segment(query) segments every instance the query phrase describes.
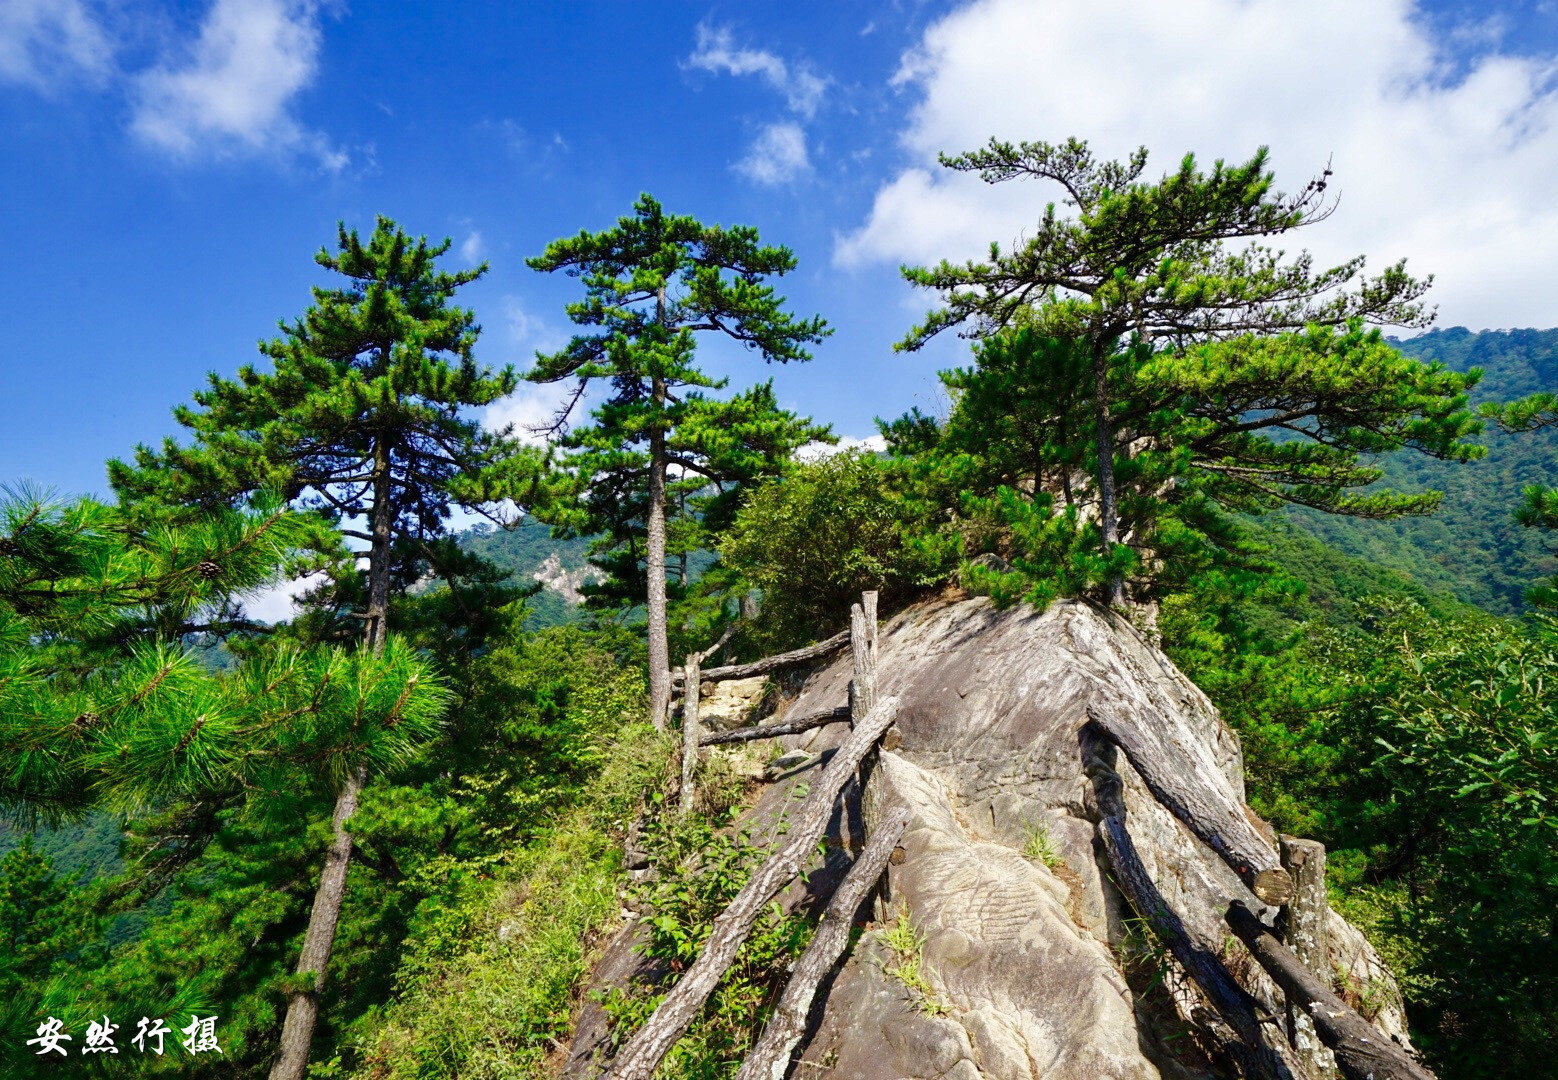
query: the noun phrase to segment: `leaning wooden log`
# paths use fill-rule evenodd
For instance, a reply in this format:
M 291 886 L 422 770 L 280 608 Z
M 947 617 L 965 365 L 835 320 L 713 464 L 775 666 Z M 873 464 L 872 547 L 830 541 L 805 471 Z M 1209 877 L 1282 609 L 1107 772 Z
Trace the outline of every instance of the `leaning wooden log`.
M 874 747 L 897 716 L 897 699 L 885 698 L 851 732 L 813 783 L 793 822 L 782 847 L 761 865 L 715 922 L 704 949 L 648 1019 L 620 1051 L 608 1075 L 619 1080 L 648 1080 L 666 1053 L 681 1036 L 726 972 L 766 903 L 799 872 L 824 834 L 838 795 L 869 751 Z
M 1236 1057 L 1244 1075 L 1277 1080 L 1291 1080 L 1299 1075 L 1284 1054 L 1266 1040 L 1257 1012 L 1260 1004 L 1236 982 L 1213 949 L 1193 938 L 1179 917 L 1167 904 L 1143 864 L 1125 825 L 1126 812 L 1119 775 L 1109 771 L 1092 776 L 1094 795 L 1101 817 L 1099 828 L 1117 885 L 1138 914 L 1151 926 L 1220 1017 L 1232 1028 L 1240 1040 L 1227 1047 Z
M 1088 706 L 1088 716 L 1103 735 L 1123 752 L 1156 799 L 1188 827 L 1194 835 L 1221 857 L 1262 902 L 1276 907 L 1288 902 L 1292 894 L 1292 880 L 1279 864 L 1277 855 L 1248 821 L 1208 792 L 1189 782 L 1173 767 L 1177 756 L 1107 704 L 1096 702 Z
M 701 672 L 702 681 L 724 681 L 754 677 L 806 663 L 827 656 L 849 645 L 850 633 L 846 630 L 820 642 L 792 651 L 768 657 L 746 664 L 725 666 L 710 668 Z M 673 683 L 682 684 L 685 678 L 684 672 L 672 671 Z
M 1283 945 L 1241 900 L 1231 902 L 1225 916 L 1226 922 L 1279 987 L 1311 1018 L 1321 1039 L 1333 1052 L 1339 1069 L 1350 1080 L 1434 1080 L 1433 1074 L 1337 997 L 1325 982 L 1305 967 L 1290 949 Z
M 851 708 L 846 705 L 827 711 L 803 716 L 777 723 L 752 726 L 704 735 L 699 740 L 699 746 L 707 746 L 772 738 L 784 735 L 795 734 L 832 723 L 851 720 Z
M 699 675 L 701 654 L 692 654 L 687 657 L 685 672 L 685 692 L 682 713 L 682 731 L 683 737 L 680 812 L 685 815 L 691 811 L 695 795 L 695 775 L 699 746 L 699 705 L 701 681 Z
M 783 1080 L 789 1070 L 791 1056 L 805 1029 L 806 1022 L 819 987 L 848 944 L 854 916 L 882 874 L 909 820 L 908 812 L 898 808 L 887 813 L 836 890 L 813 937 L 795 967 L 779 1003 L 762 1034 L 737 1073 L 735 1080 Z

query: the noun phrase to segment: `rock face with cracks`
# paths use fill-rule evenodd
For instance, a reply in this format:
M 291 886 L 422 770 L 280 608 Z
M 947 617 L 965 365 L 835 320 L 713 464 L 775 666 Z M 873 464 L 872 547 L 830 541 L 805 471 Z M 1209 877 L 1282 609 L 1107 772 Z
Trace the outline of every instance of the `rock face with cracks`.
M 875 922 L 824 989 L 790 1076 L 913 1080 L 1100 1080 L 1222 1076 L 1211 1042 L 1202 1037 L 1206 1003 L 1141 929 L 1113 884 L 1098 842 L 1090 776 L 1112 767 L 1124 782 L 1128 829 L 1156 886 L 1192 935 L 1215 951 L 1278 1022 L 1281 996 L 1225 929 L 1221 913 L 1237 897 L 1267 916 L 1234 873 L 1155 800 L 1123 756 L 1101 755 L 1084 732 L 1090 703 L 1106 699 L 1123 712 L 1154 717 L 1156 739 L 1180 774 L 1270 835 L 1245 805 L 1240 745 L 1205 696 L 1125 620 L 1079 601 L 1058 602 L 1041 614 L 1023 606 L 1000 612 L 984 599 L 916 606 L 881 628 L 878 661 L 879 693 L 898 697 L 900 746 L 881 753 L 865 785 L 837 815 L 828 866 L 785 896 L 787 904 L 815 906 L 882 807 L 901 803 L 911 821 L 870 914 Z M 1374 1022 L 1405 1045 L 1406 1027 L 1395 982 L 1362 935 L 1331 914 L 1332 963 L 1383 1006 Z M 845 702 L 850 672 L 847 656 L 812 675 L 785 712 L 802 715 Z M 825 761 L 847 730 L 841 723 L 782 740 L 814 755 L 799 776 Z M 784 774 L 750 812 L 759 821 L 790 801 L 782 789 L 796 777 Z

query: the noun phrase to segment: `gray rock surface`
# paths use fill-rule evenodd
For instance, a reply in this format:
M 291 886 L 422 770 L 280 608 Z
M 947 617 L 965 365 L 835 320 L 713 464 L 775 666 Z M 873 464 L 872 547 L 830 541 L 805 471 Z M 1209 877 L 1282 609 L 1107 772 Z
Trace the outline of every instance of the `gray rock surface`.
M 825 990 L 793 1077 L 912 1080 L 1096 1080 L 1218 1076 L 1200 1032 L 1205 1005 L 1169 959 L 1154 957 L 1102 864 L 1080 734 L 1091 702 L 1106 700 L 1133 715 L 1153 714 L 1158 744 L 1181 771 L 1270 836 L 1245 805 L 1240 746 L 1205 696 L 1127 622 L 1082 602 L 1058 602 L 1041 614 L 1024 607 L 999 612 L 985 599 L 973 599 L 913 607 L 881 628 L 878 665 L 879 693 L 899 697 L 901 746 L 880 756 L 860 800 L 838 813 L 825 871 L 785 897 L 790 905 L 815 907 L 828 879 L 842 872 L 876 809 L 899 802 L 912 812 L 902 851 L 875 902 L 875 921 Z M 1225 929 L 1220 916 L 1233 897 L 1257 905 L 1236 875 L 1155 800 L 1122 755 L 1114 765 L 1124 781 L 1129 831 L 1156 886 L 1193 934 L 1224 953 L 1229 968 L 1274 1015 L 1281 1015 L 1280 996 Z M 1357 981 L 1369 981 L 1383 1031 L 1405 1042 L 1406 1026 L 1394 980 L 1360 933 L 1332 913 L 1333 962 Z M 801 715 L 845 702 L 850 671 L 847 656 L 810 676 L 786 712 Z M 783 739 L 784 748 L 818 755 L 774 788 L 790 785 L 826 760 L 846 730 L 839 724 Z M 789 800 L 771 788 L 748 815 L 760 821 Z M 901 918 L 919 941 L 912 957 L 893 947 Z M 904 977 L 910 958 L 919 978 Z

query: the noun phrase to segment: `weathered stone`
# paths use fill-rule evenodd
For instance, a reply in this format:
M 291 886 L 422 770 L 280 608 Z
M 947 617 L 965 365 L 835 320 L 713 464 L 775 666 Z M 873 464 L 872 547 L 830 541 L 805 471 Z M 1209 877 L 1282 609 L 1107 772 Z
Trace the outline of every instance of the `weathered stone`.
M 1127 621 L 1081 602 L 1058 602 L 1043 614 L 1021 607 L 999 612 L 984 598 L 921 605 L 882 626 L 878 646 L 878 692 L 899 698 L 898 749 L 880 753 L 863 793 L 854 790 L 835 816 L 823 864 L 780 898 L 790 909 L 817 910 L 859 846 L 875 809 L 901 802 L 911 818 L 876 901 L 877 928 L 863 937 L 821 1000 L 795 1076 L 867 1080 L 1193 1078 L 1222 1072 L 1171 1032 L 1205 1025 L 1206 1006 L 1176 968 L 1165 971 L 1165 994 L 1137 995 L 1153 980 L 1121 971 L 1131 912 L 1102 868 L 1095 848 L 1097 815 L 1080 737 L 1091 703 L 1108 700 L 1122 716 L 1155 716 L 1154 743 L 1204 796 L 1270 834 L 1245 806 L 1240 745 L 1203 694 Z M 1123 781 L 1129 833 L 1159 892 L 1195 937 L 1217 948 L 1228 939 L 1221 915 L 1233 897 L 1263 911 L 1233 871 L 1154 798 L 1122 754 L 1113 764 Z M 1329 934 L 1334 964 L 1368 1002 L 1383 1033 L 1404 1042 L 1407 1031 L 1395 983 L 1360 933 L 1332 912 Z M 758 836 L 779 836 L 796 791 L 848 733 L 841 723 L 785 738 L 782 745 L 817 755 L 768 789 L 745 818 Z M 851 663 L 842 656 L 807 679 L 786 713 L 802 716 L 846 703 Z M 930 999 L 889 973 L 897 961 L 881 939 L 901 910 L 921 936 L 920 967 Z M 1281 1013 L 1281 996 L 1247 956 L 1229 953 L 1229 969 L 1274 1016 Z M 1029 841 L 1040 829 L 1048 836 L 1048 866 Z

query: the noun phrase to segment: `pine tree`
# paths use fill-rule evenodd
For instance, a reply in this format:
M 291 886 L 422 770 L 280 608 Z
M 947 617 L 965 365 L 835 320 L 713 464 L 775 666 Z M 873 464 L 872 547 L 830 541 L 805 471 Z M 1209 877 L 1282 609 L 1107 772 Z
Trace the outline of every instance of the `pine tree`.
M 551 429 L 560 434 L 593 380 L 610 384 L 610 396 L 591 412 L 593 423 L 569 430 L 558 441 L 569 452 L 562 465 L 576 481 L 575 500 L 538 508 L 538 516 L 580 533 L 604 533 L 612 587 L 647 607 L 652 721 L 663 728 L 670 701 L 667 588 L 668 510 L 684 496 L 707 497 L 682 519 L 678 545 L 683 553 L 702 543 L 704 532 L 726 521 L 743 487 L 775 474 L 798 446 L 827 436 L 827 431 L 778 407 L 770 384 L 759 385 L 724 401 L 707 395 L 726 386 L 694 366 L 695 334 L 715 332 L 736 340 L 769 362 L 808 361 L 806 346 L 820 341 L 830 332 L 821 318 L 796 319 L 764 279 L 789 273 L 796 261 L 788 248 L 761 245 L 754 228 L 706 226 L 691 217 L 668 215 L 654 198 L 644 194 L 614 229 L 555 241 L 530 266 L 582 278 L 587 295 L 567 308 L 574 323 L 599 329 L 578 335 L 555 354 L 540 356 L 527 378 L 542 384 L 574 379 L 576 390 Z
M 199 505 L 228 504 L 269 488 L 320 512 L 346 537 L 368 544 L 365 588 L 356 596 L 356 574 L 337 566 L 343 586 L 317 600 L 328 615 L 361 619 L 364 647 L 375 654 L 386 647 L 391 593 L 404 590 L 430 571 L 458 592 L 454 570 L 463 565 L 448 545 L 445 526 L 453 504 L 487 513 L 535 468 L 536 456 L 517 447 L 507 432 L 487 432 L 465 413 L 511 393 L 517 381 L 510 368 L 494 373 L 477 365 L 473 353 L 479 329 L 471 312 L 451 304 L 455 291 L 484 274 L 486 266 L 451 274 L 437 269 L 436 261 L 450 246 L 413 238 L 382 216 L 367 243 L 341 225 L 336 252 L 319 251 L 315 262 L 347 280 L 335 288 L 314 288 L 314 305 L 260 350 L 273 363 L 270 373 L 245 365 L 235 382 L 217 375 L 175 417 L 194 434 L 193 446 L 167 441 L 160 453 L 140 447 L 134 468 L 114 461 L 109 476 L 123 498 Z M 353 845 L 346 828 L 367 778 L 368 761 L 360 759 L 339 776 L 333 836 L 298 970 L 315 974 L 315 988 L 292 996 L 273 1078 L 296 1080 L 303 1072 Z M 324 627 L 314 634 L 342 637 L 352 632 Z M 359 599 L 361 611 L 340 610 Z
M 232 815 L 276 816 L 281 804 L 298 805 L 299 796 L 341 789 L 354 774 L 398 768 L 439 732 L 447 696 L 420 656 L 393 637 L 378 652 L 281 643 L 256 651 L 235 669 L 215 673 L 189 645 L 192 629 L 211 627 L 204 613 L 232 609 L 234 595 L 277 579 L 297 544 L 314 535 L 306 520 L 259 495 L 241 510 L 218 506 L 196 514 L 168 512 L 177 522 L 160 521 L 156 508 L 108 506 L 87 500 L 65 505 L 24 492 L 0 499 L 0 759 L 7 765 L 1 797 L 12 818 L 58 820 L 95 808 L 170 826 L 137 860 L 141 870 L 97 894 L 94 911 L 121 910 L 125 898 L 147 898 L 193 860 Z M 84 1024 L 82 988 L 50 987 L 49 1008 Z M 0 1009 L 9 1033 L 27 1017 Z M 155 1009 L 157 998 L 133 1002 Z
M 1307 253 L 1290 260 L 1257 241 L 1325 220 L 1336 206 L 1326 200 L 1329 169 L 1291 196 L 1275 191 L 1264 147 L 1242 166 L 1217 162 L 1208 175 L 1187 154 L 1177 170 L 1152 183 L 1141 180 L 1148 155 L 1140 149 L 1127 162 L 1099 162 L 1082 140 L 1063 144 L 991 142 L 986 149 L 941 159 L 943 165 L 995 183 L 1021 177 L 1058 183 L 1075 217 L 1061 217 L 1052 202 L 1030 238 L 1009 253 L 992 244 L 989 261 L 903 270 L 908 281 L 940 293 L 944 305 L 910 333 L 899 348 L 916 349 L 944 329 L 971 322 L 970 336 L 987 337 L 1022 320 L 1047 337 L 1076 341 L 1088 359 L 1095 467 L 1096 515 L 1103 560 L 1116 568 L 1126 559 L 1113 551 L 1121 539 L 1118 475 L 1131 440 L 1116 430 L 1129 419 L 1116 415 L 1118 394 L 1131 385 L 1137 362 L 1160 351 L 1236 337 L 1304 330 L 1308 325 L 1342 326 L 1356 319 L 1407 326 L 1424 326 L 1431 316 L 1418 301 L 1430 282 L 1414 280 L 1399 262 L 1377 278 L 1360 279 L 1362 257 L 1318 272 Z M 1112 605 L 1124 600 L 1124 575 L 1111 571 L 1105 596 Z

